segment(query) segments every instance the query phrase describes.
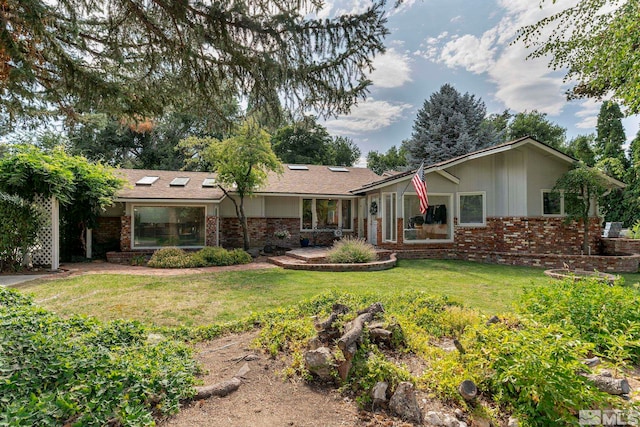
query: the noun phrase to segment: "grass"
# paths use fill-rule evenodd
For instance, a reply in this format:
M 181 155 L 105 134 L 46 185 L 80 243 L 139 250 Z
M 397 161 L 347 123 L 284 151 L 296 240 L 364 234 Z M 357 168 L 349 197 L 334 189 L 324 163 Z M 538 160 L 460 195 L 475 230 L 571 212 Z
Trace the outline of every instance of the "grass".
M 402 260 L 397 268 L 380 272 L 354 272 L 346 273 L 312 272 L 272 269 L 165 277 L 122 275 L 87 275 L 73 278 L 34 282 L 19 286 L 20 291 L 34 294 L 37 305 L 64 315 L 79 314 L 94 316 L 102 320 L 133 319 L 152 324 L 167 326 L 184 325 L 193 326 L 240 319 L 248 314 L 290 304 L 332 289 L 353 293 L 374 292 L 385 294 L 416 290 L 424 291 L 436 295 L 444 295 L 487 314 L 509 311 L 513 302 L 519 297 L 524 289 L 534 284 L 554 283 L 539 269 L 493 265 L 459 261 L 423 260 Z M 640 282 L 640 274 L 625 275 L 626 284 Z

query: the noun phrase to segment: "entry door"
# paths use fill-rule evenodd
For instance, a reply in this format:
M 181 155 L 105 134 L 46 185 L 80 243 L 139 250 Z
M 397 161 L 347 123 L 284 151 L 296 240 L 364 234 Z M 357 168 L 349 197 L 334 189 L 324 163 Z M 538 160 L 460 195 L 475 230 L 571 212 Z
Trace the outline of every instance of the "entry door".
M 377 234 L 378 222 L 377 220 L 380 206 L 379 205 L 379 198 L 376 196 L 370 196 L 369 199 L 367 208 L 368 210 L 368 238 L 370 243 L 374 245 L 378 245 L 377 238 Z M 372 213 L 372 206 L 375 204 L 377 211 L 376 213 Z

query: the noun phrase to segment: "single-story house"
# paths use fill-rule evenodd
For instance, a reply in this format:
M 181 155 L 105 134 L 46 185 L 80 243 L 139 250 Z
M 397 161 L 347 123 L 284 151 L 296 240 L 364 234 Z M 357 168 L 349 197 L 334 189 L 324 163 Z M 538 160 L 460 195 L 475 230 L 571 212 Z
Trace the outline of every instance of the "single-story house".
M 437 255 L 470 258 L 474 252 L 503 253 L 581 254 L 582 227 L 564 224 L 564 205 L 562 197 L 551 191 L 559 177 L 575 163 L 575 159 L 535 139 L 525 137 L 441 162 L 425 166 L 425 179 L 428 189 L 429 209 L 425 215 L 420 214 L 418 198 L 411 183 L 415 171 L 379 176 L 365 168 L 306 165 L 285 165 L 283 174 L 269 173 L 267 184 L 245 202 L 252 246 L 259 247 L 275 242 L 274 232 L 285 229 L 291 233 L 293 242 L 304 236 L 316 244 L 328 244 L 338 236 L 347 235 L 359 236 L 380 247 L 418 256 Z M 213 173 L 122 169 L 118 171 L 131 184 L 119 192 L 115 205 L 105 213 L 93 235 L 94 242 L 118 241 L 120 251 L 147 251 L 170 245 L 191 248 L 207 246 L 242 247 L 242 235 L 233 204 L 218 187 Z M 597 207 L 593 206 L 590 227 L 590 248 L 597 254 L 601 230 L 601 220 L 597 215 Z M 607 177 L 611 187 L 624 187 L 620 181 Z

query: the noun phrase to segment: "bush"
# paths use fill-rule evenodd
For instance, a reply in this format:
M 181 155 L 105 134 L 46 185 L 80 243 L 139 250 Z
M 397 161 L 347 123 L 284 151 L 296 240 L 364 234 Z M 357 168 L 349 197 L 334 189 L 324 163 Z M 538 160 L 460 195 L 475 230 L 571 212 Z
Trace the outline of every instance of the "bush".
M 549 286 L 540 286 L 526 290 L 517 308 L 520 312 L 543 324 L 556 323 L 576 332 L 580 339 L 595 344 L 595 351 L 617 363 L 622 363 L 626 360 L 640 361 L 640 294 L 630 287 L 614 286 L 601 283 L 596 280 L 583 280 L 575 282 L 568 280 Z
M 161 268 L 191 268 L 204 266 L 200 260 L 187 253 L 181 249 L 173 247 L 158 249 L 152 256 L 148 263 L 148 267 Z
M 173 247 L 158 249 L 148 262 L 148 266 L 156 268 L 191 268 L 213 266 L 225 266 L 250 263 L 252 260 L 251 255 L 241 249 L 235 249 L 230 251 L 220 247 L 207 247 L 203 248 L 196 253 L 190 254 L 181 249 Z
M 363 239 L 352 237 L 346 237 L 334 244 L 332 249 L 328 251 L 327 260 L 332 263 L 365 263 L 373 261 L 376 259 L 376 252 L 374 247 Z
M 20 268 L 24 255 L 30 251 L 35 245 L 38 238 L 37 234 L 44 221 L 42 212 L 32 203 L 28 202 L 17 196 L 11 196 L 0 192 L 0 226 L 0 271 L 7 269 L 16 270 Z
M 66 319 L 32 305 L 30 299 L 21 297 L 14 291 L 0 288 L 0 337 L 2 376 L 0 383 L 0 425 L 22 426 L 69 425 L 96 426 L 106 425 L 145 426 L 154 425 L 153 413 L 164 415 L 177 412 L 180 400 L 191 397 L 194 392 L 195 376 L 199 371 L 190 350 L 186 345 L 166 339 L 154 344 L 145 342 L 149 332 L 138 322 L 120 321 L 101 323 L 92 319 L 77 317 Z
M 193 255 L 200 260 L 203 265 L 208 266 L 223 266 L 241 264 L 245 264 L 251 262 L 252 260 L 251 256 L 246 252 L 241 249 L 235 249 L 230 251 L 220 247 L 205 247 Z

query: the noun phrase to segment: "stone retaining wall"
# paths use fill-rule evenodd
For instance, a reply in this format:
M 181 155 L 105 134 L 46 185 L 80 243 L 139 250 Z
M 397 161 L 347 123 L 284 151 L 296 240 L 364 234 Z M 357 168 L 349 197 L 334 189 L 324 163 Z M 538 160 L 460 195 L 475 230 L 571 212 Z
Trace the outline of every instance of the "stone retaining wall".
M 640 239 L 612 238 L 602 238 L 602 247 L 603 253 L 608 255 L 629 254 L 640 254 Z

